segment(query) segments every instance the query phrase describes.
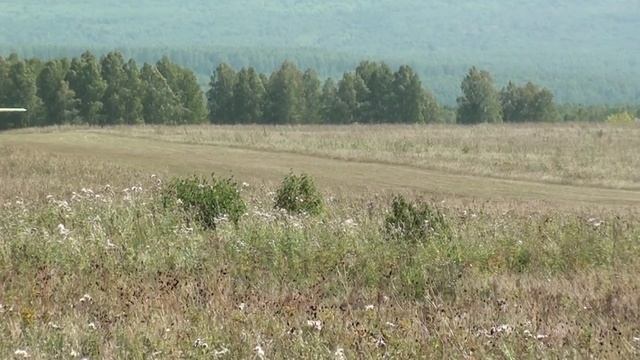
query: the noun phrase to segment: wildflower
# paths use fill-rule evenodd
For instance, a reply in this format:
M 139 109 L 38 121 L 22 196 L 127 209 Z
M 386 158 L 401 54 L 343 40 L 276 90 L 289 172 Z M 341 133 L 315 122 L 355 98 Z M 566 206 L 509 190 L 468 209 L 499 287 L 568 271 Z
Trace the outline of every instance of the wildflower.
M 244 183 L 243 181 L 242 186 L 243 188 L 247 188 L 251 186 L 247 183 L 245 181 Z
M 229 353 L 231 351 L 228 348 L 224 347 L 223 347 L 219 350 L 215 350 L 213 355 L 215 356 L 213 357 L 218 357 Z
M 548 337 L 548 335 L 538 334 L 536 337 L 537 340 L 542 340 Z
M 193 346 L 197 348 L 203 349 L 207 349 L 209 347 L 208 343 L 206 343 L 203 339 L 199 338 L 197 339 L 196 339 Z
M 68 230 L 63 224 L 59 224 L 57 227 L 57 229 L 60 235 L 64 236 L 62 237 L 66 237 L 70 234 L 70 230 Z
M 92 297 L 88 294 L 84 294 L 80 299 L 79 302 L 82 303 L 89 303 L 93 302 L 93 301 Z
M 595 229 L 599 228 L 600 226 L 604 224 L 604 221 L 600 220 L 596 218 L 589 218 L 587 221 L 587 223 L 593 227 Z
M 489 331 L 484 330 L 484 335 L 488 337 L 491 337 L 503 335 L 509 335 L 512 333 L 513 329 L 514 328 L 509 325 L 506 324 L 497 326 L 492 327 Z
M 260 344 L 258 344 L 254 349 L 255 353 L 256 351 L 256 355 L 260 360 L 264 360 L 265 358 L 265 352 L 263 348 L 262 348 Z
M 49 322 L 48 324 L 52 329 L 56 330 L 60 330 L 63 328 L 57 324 L 53 323 L 54 322 Z
M 365 310 L 369 311 L 374 310 L 375 306 L 371 304 L 365 306 Z
M 356 227 L 358 225 L 352 218 L 346 220 L 341 224 L 345 227 Z
M 25 350 L 19 349 L 15 351 L 14 354 L 16 357 L 29 358 L 30 356 L 30 354 Z
M 90 322 L 88 325 L 89 329 L 94 330 L 98 329 L 97 328 L 96 324 L 94 322 Z
M 344 349 L 339 347 L 338 347 L 334 353 L 334 359 L 337 360 L 346 360 L 346 355 L 345 357 Z
M 238 306 L 238 308 L 242 311 L 244 311 L 246 309 L 247 305 L 247 304 L 243 302 L 244 303 L 240 303 Z
M 398 326 L 397 325 L 391 322 L 386 322 L 386 326 L 394 328 Z
M 70 353 L 71 358 L 72 357 L 76 357 L 80 356 L 80 353 L 72 349 Z
M 314 329 L 318 331 L 321 331 L 323 327 L 323 325 L 321 321 L 319 320 L 307 320 L 307 326 Z

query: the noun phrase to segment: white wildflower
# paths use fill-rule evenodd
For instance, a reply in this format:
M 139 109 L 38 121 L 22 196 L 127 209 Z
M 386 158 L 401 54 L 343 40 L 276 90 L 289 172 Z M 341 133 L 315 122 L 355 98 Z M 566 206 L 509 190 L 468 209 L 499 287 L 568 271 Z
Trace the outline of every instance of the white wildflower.
M 547 338 L 548 336 L 549 335 L 539 334 L 536 336 L 537 341 L 538 340 L 542 340 Z
M 206 349 L 209 347 L 208 343 L 203 340 L 204 339 L 199 338 L 197 339 L 196 339 L 193 346 L 197 348 Z
M 66 237 L 70 234 L 70 230 L 66 228 L 63 224 L 59 224 L 57 227 L 57 229 L 60 235 L 64 236 L 62 237 Z
M 600 226 L 604 224 L 604 221 L 596 218 L 589 218 L 587 221 L 587 223 L 596 229 L 600 227 Z
M 61 326 L 52 322 L 49 322 L 48 325 L 49 326 L 53 329 L 56 330 L 61 330 L 62 328 Z
M 318 331 L 322 330 L 323 326 L 322 322 L 319 320 L 307 320 L 307 326 L 314 329 Z
M 398 326 L 397 325 L 391 322 L 386 322 L 386 326 L 394 328 Z
M 351 228 L 356 227 L 358 226 L 357 222 L 354 220 L 350 218 L 349 218 L 342 223 L 343 227 Z
M 334 360 L 346 360 L 346 356 L 343 348 L 338 347 L 334 353 Z
M 14 352 L 14 354 L 16 357 L 29 358 L 30 356 L 30 355 L 26 350 L 18 349 Z
M 93 298 L 88 294 L 84 294 L 79 300 L 80 303 L 89 303 L 93 302 Z
M 242 185 L 243 188 L 246 188 L 250 187 L 250 184 L 246 182 L 243 182 Z
M 513 331 L 513 327 L 507 324 L 506 324 L 501 325 L 492 327 L 489 331 L 484 330 L 484 335 L 488 337 L 491 337 L 503 335 L 510 335 Z
M 371 304 L 365 306 L 365 310 L 369 311 L 374 310 L 375 306 Z
M 265 352 L 261 345 L 259 343 L 254 349 L 255 352 L 257 357 L 261 360 L 265 359 Z
M 246 309 L 247 305 L 247 304 L 243 302 L 244 303 L 240 303 L 238 306 L 238 308 L 242 311 L 244 311 Z
M 113 249 L 117 248 L 117 245 L 113 243 L 110 239 L 107 239 L 105 247 L 108 249 Z
M 80 355 L 80 353 L 72 349 L 70 353 L 70 356 L 73 357 L 79 357 Z
M 96 330 L 97 328 L 96 324 L 94 322 L 90 322 L 88 325 L 88 328 L 92 330 Z
M 213 355 L 214 357 L 218 357 L 229 353 L 231 351 L 228 349 L 229 348 L 223 347 L 219 350 L 215 350 Z

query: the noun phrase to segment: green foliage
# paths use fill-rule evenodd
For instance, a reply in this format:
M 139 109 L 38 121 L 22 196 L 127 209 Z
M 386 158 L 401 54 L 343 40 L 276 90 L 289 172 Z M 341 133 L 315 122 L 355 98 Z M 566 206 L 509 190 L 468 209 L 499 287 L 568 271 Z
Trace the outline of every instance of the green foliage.
M 237 79 L 233 88 L 232 97 L 232 114 L 229 118 L 235 119 L 237 123 L 256 123 L 261 122 L 263 116 L 266 91 L 260 75 L 251 67 L 241 69 L 237 75 Z M 221 117 L 227 118 L 227 114 Z
M 457 99 L 458 106 L 457 115 L 457 122 L 464 124 L 487 123 L 496 123 L 502 121 L 501 106 L 497 92 L 494 87 L 492 76 L 487 71 L 479 70 L 473 66 L 461 83 L 462 96 Z
M 209 112 L 209 120 L 213 123 L 228 123 L 232 121 L 234 95 L 234 89 L 236 81 L 236 73 L 231 67 L 224 63 L 221 63 L 216 69 L 210 80 L 210 88 L 207 93 Z
M 530 122 L 553 121 L 557 119 L 557 112 L 552 93 L 547 89 L 541 88 L 529 82 L 523 86 L 517 86 L 511 82 L 500 92 L 500 99 L 503 111 L 503 120 L 506 122 Z
M 87 51 L 83 53 L 79 59 L 75 58 L 72 60 L 70 68 L 66 76 L 66 79 L 79 100 L 79 114 L 84 120 L 90 124 L 102 124 L 103 98 L 107 85 L 102 77 L 101 72 L 100 65 L 94 55 L 91 52 Z
M 231 178 L 225 179 L 218 179 L 212 175 L 210 180 L 196 176 L 189 178 L 177 178 L 173 180 L 164 193 L 163 200 L 165 207 L 174 204 L 179 204 L 187 211 L 191 213 L 204 227 L 214 229 L 224 217 L 237 226 L 240 219 L 246 211 L 246 205 L 242 199 L 236 183 Z
M 158 124 L 175 124 L 180 122 L 180 118 L 181 110 L 179 97 L 174 93 L 166 79 L 154 65 L 144 64 L 141 73 L 141 78 L 144 90 L 143 97 L 143 115 L 145 123 Z
M 279 69 L 271 75 L 268 86 L 267 95 L 267 101 L 265 115 L 265 120 L 270 123 L 295 124 L 301 123 L 304 113 L 303 84 L 303 75 L 294 63 L 285 61 Z
M 414 202 L 406 200 L 402 195 L 398 195 L 393 198 L 390 211 L 385 220 L 384 225 L 384 232 L 388 239 L 406 241 L 412 243 L 425 243 L 434 238 L 443 239 L 448 239 L 451 235 L 451 231 L 443 213 L 426 203 L 422 202 Z
M 290 172 L 283 180 L 277 191 L 275 201 L 275 208 L 287 210 L 288 212 L 297 214 L 304 213 L 312 215 L 316 215 L 323 211 L 323 202 L 322 197 L 313 180 L 309 175 L 305 174 L 296 175 Z

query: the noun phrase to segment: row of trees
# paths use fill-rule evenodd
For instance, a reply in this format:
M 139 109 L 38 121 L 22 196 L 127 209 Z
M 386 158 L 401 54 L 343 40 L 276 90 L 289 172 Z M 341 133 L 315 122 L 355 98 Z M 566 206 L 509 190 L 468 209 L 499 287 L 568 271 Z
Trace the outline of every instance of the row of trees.
M 529 82 L 522 86 L 518 86 L 511 82 L 500 91 L 496 89 L 489 73 L 472 67 L 461 84 L 462 96 L 457 99 L 458 104 L 456 121 L 462 124 L 508 122 L 527 122 L 554 121 L 558 118 L 558 114 L 552 93 L 547 89 L 539 87 Z
M 120 53 L 112 52 L 99 59 L 89 52 L 85 52 L 79 58 L 54 60 L 44 63 L 36 59 L 23 60 L 14 55 L 5 59 L 0 56 L 0 107 L 26 107 L 29 111 L 25 114 L 3 114 L 0 120 L 0 128 L 53 125 L 58 124 L 80 124 L 103 125 L 152 123 L 175 124 L 196 123 L 206 121 L 206 105 L 202 91 L 193 73 L 173 63 L 166 56 L 154 65 L 146 63 L 140 68 L 133 59 L 126 61 Z
M 423 123 L 437 121 L 439 117 L 439 107 L 435 99 L 423 86 L 417 74 L 408 66 L 402 66 L 394 73 L 386 63 L 363 62 L 352 72 L 347 72 L 337 83 L 330 78 L 322 82 L 314 70 L 309 69 L 303 72 L 290 62 L 284 62 L 281 67 L 269 76 L 259 74 L 252 67 L 244 68 L 237 72 L 225 64 L 219 65 L 212 77 L 208 93 L 209 115 L 210 121 L 216 123 L 280 123 L 289 124 L 312 123 L 370 123 L 393 122 Z
M 461 83 L 462 95 L 457 99 L 458 107 L 452 110 L 439 106 L 433 95 L 425 88 L 416 72 L 409 66 L 400 66 L 395 72 L 385 63 L 363 61 L 352 72 L 347 72 L 337 82 L 330 78 L 323 81 L 313 69 L 302 71 L 291 62 L 285 62 L 269 76 L 248 66 L 238 71 L 223 63 L 217 67 L 211 77 L 208 91 L 204 94 L 193 72 L 173 63 L 166 57 L 153 64 L 145 63 L 140 68 L 133 59 L 126 60 L 118 51 L 109 53 L 99 59 L 89 52 L 85 52 L 79 58 L 55 60 L 44 62 L 34 59 L 23 60 L 14 55 L 0 59 L 0 107 L 25 107 L 30 110 L 25 114 L 1 114 L 0 128 L 70 124 L 110 125 L 117 124 L 191 124 L 209 121 L 213 123 L 273 123 L 290 124 L 315 123 L 427 123 L 453 121 L 466 124 L 488 122 L 552 121 L 567 116 L 555 106 L 553 94 L 548 90 L 530 83 L 519 86 L 511 82 L 500 91 L 496 88 L 489 72 L 471 68 Z

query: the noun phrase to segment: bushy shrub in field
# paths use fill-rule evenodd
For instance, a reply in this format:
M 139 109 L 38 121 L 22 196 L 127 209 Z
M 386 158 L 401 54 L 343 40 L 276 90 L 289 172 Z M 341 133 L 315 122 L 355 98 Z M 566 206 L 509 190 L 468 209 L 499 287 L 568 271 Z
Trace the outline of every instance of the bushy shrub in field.
M 196 176 L 188 178 L 177 178 L 172 181 L 166 190 L 163 197 L 163 201 L 166 207 L 170 204 L 179 204 L 187 211 L 193 214 L 198 221 L 208 228 L 215 229 L 218 222 L 223 219 L 227 219 L 237 225 L 241 217 L 246 212 L 246 206 L 239 193 L 237 185 L 232 178 L 222 179 L 218 179 L 212 175 L 210 180 Z
M 275 202 L 275 208 L 284 209 L 292 213 L 304 213 L 312 215 L 317 215 L 323 210 L 323 200 L 321 195 L 314 183 L 313 179 L 306 174 L 295 175 L 291 173 L 283 179 L 282 183 L 277 192 Z
M 439 210 L 424 202 L 414 202 L 406 200 L 402 195 L 398 195 L 393 198 L 390 211 L 385 220 L 384 225 L 384 232 L 389 239 L 396 240 L 403 240 L 415 243 L 424 242 L 436 237 L 443 238 L 449 238 L 451 233 L 450 228 L 444 216 Z

